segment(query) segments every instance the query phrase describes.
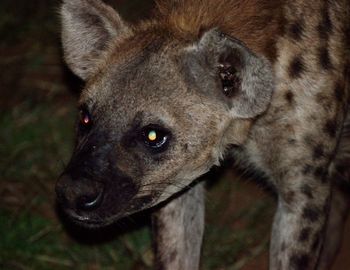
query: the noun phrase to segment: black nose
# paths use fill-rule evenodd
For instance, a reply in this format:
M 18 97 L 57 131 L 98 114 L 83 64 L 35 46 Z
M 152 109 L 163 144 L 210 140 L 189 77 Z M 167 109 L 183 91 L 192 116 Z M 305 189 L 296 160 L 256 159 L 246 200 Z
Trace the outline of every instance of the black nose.
M 85 211 L 89 211 L 94 210 L 100 206 L 103 199 L 103 191 L 99 192 L 99 193 L 91 195 L 84 195 L 78 198 L 77 201 L 77 208 Z
M 73 180 L 71 176 L 67 174 L 61 176 L 56 185 L 56 191 L 58 202 L 65 208 L 80 210 L 85 211 L 91 211 L 96 209 L 101 206 L 103 200 L 104 194 L 104 187 L 102 184 L 95 181 L 83 178 L 84 179 L 79 179 Z

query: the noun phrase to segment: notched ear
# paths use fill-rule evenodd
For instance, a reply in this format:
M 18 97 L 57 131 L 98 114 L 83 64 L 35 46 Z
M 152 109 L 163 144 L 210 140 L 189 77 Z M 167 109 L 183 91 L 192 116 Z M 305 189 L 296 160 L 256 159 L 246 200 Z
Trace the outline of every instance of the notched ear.
M 252 118 L 262 113 L 268 108 L 274 88 L 272 68 L 268 60 L 255 54 L 240 41 L 234 38 L 228 36 L 214 29 L 207 32 L 202 36 L 198 44 L 198 53 L 204 57 L 209 68 L 219 81 L 222 92 L 229 104 L 232 116 L 239 118 Z
M 118 36 L 128 32 L 128 28 L 114 9 L 99 0 L 64 0 L 61 9 L 62 33 L 62 41 L 65 60 L 71 69 L 76 75 L 85 80 L 95 72 L 99 61 L 108 48 L 109 42 Z

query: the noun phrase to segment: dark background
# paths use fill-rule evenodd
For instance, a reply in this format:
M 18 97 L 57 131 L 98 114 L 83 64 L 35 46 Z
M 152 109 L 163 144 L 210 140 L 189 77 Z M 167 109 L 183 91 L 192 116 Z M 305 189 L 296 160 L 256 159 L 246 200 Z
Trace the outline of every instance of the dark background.
M 147 214 L 143 218 L 121 223 L 101 231 L 88 231 L 62 224 L 55 210 L 54 184 L 70 155 L 72 149 L 76 111 L 75 102 L 83 84 L 67 70 L 62 60 L 58 12 L 59 0 L 0 0 L 0 269 L 18 270 L 35 269 L 86 269 L 90 270 L 109 269 L 152 269 L 153 257 Z M 203 250 L 202 269 L 266 269 L 269 232 L 275 205 L 272 197 L 252 181 L 236 177 L 232 171 L 221 173 L 215 171 L 210 175 L 218 180 L 211 182 L 207 198 L 207 216 L 206 231 Z M 137 0 L 109 0 L 120 11 L 125 19 L 133 22 L 148 15 L 153 2 Z M 348 269 L 350 262 L 344 253 L 334 269 Z M 343 250 L 349 250 L 349 240 Z

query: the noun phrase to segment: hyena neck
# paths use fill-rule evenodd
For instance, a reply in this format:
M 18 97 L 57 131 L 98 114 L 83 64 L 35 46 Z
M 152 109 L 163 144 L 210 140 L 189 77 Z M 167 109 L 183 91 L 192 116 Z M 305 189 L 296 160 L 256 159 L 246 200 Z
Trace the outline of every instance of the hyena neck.
M 208 0 L 179 0 L 175 1 L 161 0 L 157 2 L 158 9 L 156 13 L 158 19 L 161 25 L 165 25 L 172 34 L 183 39 L 196 40 L 204 32 L 212 28 L 217 28 L 223 32 L 236 38 L 242 41 L 256 53 L 263 55 L 272 61 L 275 57 L 276 52 L 274 45 L 276 38 L 282 34 L 282 14 L 281 10 L 282 0 L 252 0 L 248 1 L 240 0 L 220 0 L 216 1 Z

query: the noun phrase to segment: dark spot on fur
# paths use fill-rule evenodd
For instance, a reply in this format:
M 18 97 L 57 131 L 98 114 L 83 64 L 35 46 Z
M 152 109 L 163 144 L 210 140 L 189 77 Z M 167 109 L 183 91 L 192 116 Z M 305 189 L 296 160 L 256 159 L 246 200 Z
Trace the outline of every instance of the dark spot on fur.
M 312 171 L 313 167 L 310 165 L 305 165 L 302 172 L 304 175 L 309 175 Z
M 324 157 L 324 146 L 321 144 L 319 144 L 314 148 L 313 153 L 313 159 L 315 160 L 322 159 L 320 158 Z
M 350 163 L 348 162 L 344 162 L 339 164 L 336 166 L 336 175 L 342 179 L 346 180 L 344 181 L 346 182 L 349 178 L 350 180 L 350 172 L 348 168 L 350 167 Z M 345 189 L 349 189 L 350 192 L 350 190 L 347 186 Z
M 312 243 L 311 248 L 313 251 L 316 251 L 319 245 L 321 236 L 320 237 L 320 233 L 316 233 L 314 237 L 314 239 Z
M 297 141 L 294 139 L 290 138 L 287 140 L 290 145 L 295 145 Z
M 156 270 L 166 270 L 166 265 L 165 267 L 164 263 L 159 260 L 158 259 L 157 257 L 156 264 Z
M 316 95 L 316 100 L 318 104 L 322 106 L 325 110 L 329 110 L 334 106 L 335 102 L 332 97 L 331 98 L 328 94 L 324 93 L 321 92 Z M 318 117 L 317 118 L 318 120 Z
M 333 66 L 331 62 L 331 61 L 328 48 L 324 47 L 321 47 L 319 50 L 318 54 L 319 56 L 319 61 L 320 65 L 323 69 L 328 70 L 332 68 Z
M 284 242 L 282 242 L 281 248 L 281 252 L 284 252 L 286 249 L 286 243 Z
M 335 96 L 337 100 L 337 101 L 342 102 L 344 98 L 344 88 L 342 84 L 338 81 L 335 86 L 334 91 Z
M 327 174 L 326 174 L 321 178 L 321 182 L 323 183 L 327 183 L 329 179 L 329 175 Z
M 170 253 L 169 258 L 169 262 L 171 262 L 175 261 L 178 255 L 177 251 L 175 250 L 174 250 Z
M 288 204 L 292 204 L 294 200 L 295 196 L 295 192 L 294 191 L 290 191 L 286 193 L 285 198 L 285 202 Z
M 290 263 L 291 269 L 300 270 L 302 270 L 307 269 L 307 268 L 309 264 L 309 256 L 306 254 L 293 254 L 290 259 Z
M 322 209 L 325 214 L 329 213 L 331 202 L 331 198 L 332 197 L 328 196 L 323 207 L 323 209 Z
M 320 179 L 322 183 L 326 183 L 328 179 L 328 176 L 327 171 L 324 167 L 320 166 L 320 167 L 315 168 L 314 175 L 316 178 Z
M 306 219 L 311 222 L 315 222 L 318 221 L 320 214 L 320 213 L 319 209 L 315 206 L 310 206 L 305 207 L 303 211 L 302 217 L 305 219 Z
M 312 193 L 312 189 L 308 184 L 304 184 L 301 188 L 301 192 L 305 195 L 310 199 L 313 199 L 314 197 Z
M 292 78 L 296 78 L 300 77 L 303 72 L 305 71 L 305 67 L 302 59 L 301 56 L 296 56 L 291 62 L 289 68 L 289 76 Z
M 275 107 L 274 109 L 273 107 L 273 113 L 275 114 L 279 114 L 277 113 L 281 112 L 282 109 L 279 107 Z
M 282 270 L 282 261 L 279 259 L 277 264 L 277 268 L 278 270 Z
M 304 242 L 308 241 L 310 237 L 311 229 L 310 227 L 305 227 L 307 228 L 303 228 L 301 232 L 300 231 L 299 240 L 300 242 Z
M 315 167 L 314 176 L 317 178 L 323 178 L 325 173 L 325 169 L 322 167 L 317 167 L 316 169 Z
M 325 8 L 322 13 L 322 20 L 317 27 L 317 30 L 321 39 L 328 39 L 329 35 L 332 31 L 333 30 L 333 26 L 327 8 Z
M 336 136 L 337 128 L 337 124 L 335 120 L 328 120 L 325 125 L 324 128 L 325 133 L 331 137 L 332 138 L 334 138 Z
M 294 100 L 294 96 L 293 92 L 289 91 L 287 91 L 285 95 L 285 99 L 286 99 L 289 105 L 292 105 Z
M 294 39 L 295 40 L 300 41 L 302 37 L 304 31 L 304 27 L 303 22 L 299 21 L 292 23 L 289 28 L 289 33 L 290 37 Z
M 275 40 L 273 38 L 266 43 L 265 50 L 267 58 L 273 62 L 277 59 L 277 49 L 276 44 L 277 44 Z
M 304 136 L 304 140 L 306 145 L 308 146 L 311 145 L 315 145 L 315 136 L 312 134 L 308 134 Z

